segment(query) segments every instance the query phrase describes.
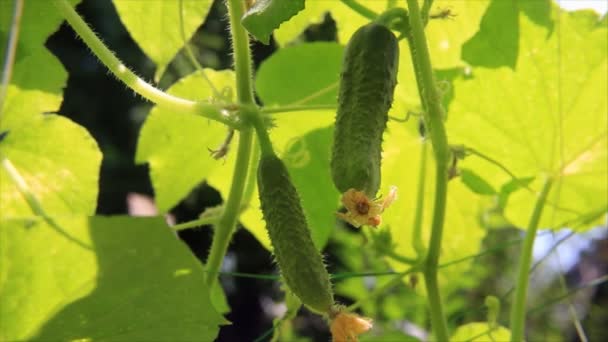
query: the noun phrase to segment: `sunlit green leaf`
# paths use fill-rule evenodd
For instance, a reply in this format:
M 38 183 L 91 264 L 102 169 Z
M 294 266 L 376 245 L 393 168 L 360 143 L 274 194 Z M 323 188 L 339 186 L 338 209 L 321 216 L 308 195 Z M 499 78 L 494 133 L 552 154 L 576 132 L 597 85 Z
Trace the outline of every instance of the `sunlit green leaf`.
M 445 19 L 431 20 L 427 28 L 427 37 L 434 67 L 439 69 L 450 68 L 462 65 L 460 57 L 462 44 L 477 32 L 479 23 L 489 2 L 485 0 L 473 1 L 460 1 L 438 0 L 433 3 L 431 13 L 438 13 L 444 10 L 449 10 L 452 16 Z M 280 44 L 285 44 L 300 35 L 309 24 L 321 22 L 325 13 L 329 12 L 337 23 L 339 42 L 345 44 L 355 30 L 370 21 L 368 19 L 355 12 L 340 1 L 307 1 L 305 9 L 275 31 L 275 37 Z M 358 1 L 377 13 L 381 13 L 386 7 L 386 1 L 368 0 Z M 403 56 L 409 59 L 410 55 L 403 49 Z M 405 1 L 397 4 L 405 7 Z
M 184 45 L 181 33 L 179 0 L 152 0 L 144 1 L 122 0 L 112 0 L 122 21 L 133 38 L 141 48 L 157 65 L 155 78 L 159 79 L 167 65 Z M 183 4 L 183 19 L 185 36 L 188 41 L 198 27 L 202 25 L 214 1 L 206 0 L 195 1 L 187 0 L 181 0 Z
M 504 66 L 515 68 L 515 64 L 518 56 L 519 38 L 519 28 L 518 23 L 519 13 L 516 2 L 493 0 L 484 15 L 480 24 L 480 30 L 468 41 L 462 47 L 462 58 L 470 64 L 490 68 Z
M 412 244 L 413 224 L 417 201 L 417 189 L 421 152 L 421 139 L 417 136 L 415 123 L 397 123 L 389 122 L 388 133 L 384 135 L 382 170 L 382 185 L 379 193 L 386 195 L 390 186 L 398 186 L 397 200 L 382 214 L 383 223 L 380 229 L 390 229 L 393 240 L 396 244 L 395 253 L 415 259 L 416 255 Z M 478 252 L 485 231 L 481 228 L 476 218 L 475 194 L 460 182 L 450 181 L 448 185 L 447 206 L 441 250 L 440 263 L 445 263 L 475 254 Z M 422 226 L 422 242 L 427 245 L 433 216 L 435 172 L 431 146 L 427 146 L 426 182 Z M 439 269 L 441 291 L 446 296 L 453 291 L 462 287 L 466 283 L 462 277 L 470 266 L 470 262 L 463 262 Z M 390 263 L 399 270 L 407 267 L 395 261 Z M 421 290 L 425 287 L 420 285 L 416 288 Z
M 297 13 L 303 9 L 305 4 L 304 0 L 257 0 L 254 4 L 245 14 L 242 20 L 243 25 L 252 35 L 265 44 L 269 44 L 270 36 L 274 30 Z
M 32 192 L 41 202 L 46 212 L 50 214 L 91 214 L 95 212 L 98 189 L 98 178 L 101 155 L 96 143 L 84 128 L 63 117 L 44 113 L 57 111 L 61 103 L 61 93 L 67 77 L 59 61 L 44 48 L 30 49 L 15 65 L 12 81 L 8 88 L 0 123 L 0 132 L 8 131 L 6 137 L 0 144 L 0 154 L 9 159 L 24 179 Z M 29 215 L 33 212 L 16 187 L 5 172 L 0 170 L 0 212 L 4 217 Z
M 22 340 L 50 341 L 55 340 L 213 340 L 224 320 L 213 308 L 207 295 L 202 266 L 184 245 L 179 241 L 160 218 L 137 219 L 124 217 L 105 218 L 97 217 L 72 216 L 59 218 L 54 221 L 71 235 L 70 240 L 40 220 L 3 220 L 1 225 L 0 286 L 0 339 L 9 341 Z
M 212 159 L 209 149 L 214 149 L 221 145 L 227 131 L 224 125 L 195 115 L 174 113 L 159 107 L 154 107 L 150 113 L 141 129 L 136 156 L 136 162 L 141 163 L 148 162 L 158 208 L 163 212 L 168 211 L 189 193 L 194 187 L 205 179 L 223 161 Z M 194 73 L 184 78 L 170 88 L 169 93 L 187 98 L 204 100 L 212 98 L 212 93 L 207 83 L 200 73 Z M 218 89 L 226 87 L 233 88 L 235 83 L 233 71 L 217 71 L 206 69 L 206 74 Z
M 554 8 L 552 15 L 561 17 L 552 31 L 543 25 L 538 25 L 527 16 L 520 16 L 520 50 L 516 70 L 504 68 L 495 69 L 473 68 L 471 77 L 458 79 L 454 84 L 455 97 L 450 107 L 448 126 L 451 143 L 464 143 L 501 163 L 519 178 L 536 177 L 530 185 L 534 191 L 521 189 L 511 194 L 505 214 L 509 220 L 520 227 L 525 227 L 533 208 L 544 174 L 552 177 L 554 182 L 540 226 L 558 228 L 561 223 L 572 220 L 607 206 L 608 178 L 607 141 L 608 98 L 604 95 L 608 93 L 607 32 L 606 24 L 600 26 L 597 15 L 591 12 L 566 13 Z M 463 161 L 462 165 L 473 170 L 497 188 L 512 178 L 496 166 L 472 156 Z M 544 11 L 543 5 L 539 4 L 538 11 Z
M 460 180 L 472 191 L 478 194 L 485 195 L 491 195 L 496 194 L 496 190 L 482 178 L 473 171 L 468 169 L 459 169 L 460 176 Z
M 63 20 L 62 16 L 55 7 L 52 1 L 28 1 L 24 4 L 21 19 L 19 34 L 19 47 L 17 57 L 18 61 L 20 56 L 27 55 L 27 49 L 44 49 L 43 46 L 48 37 L 58 29 Z M 8 36 L 8 32 L 12 22 L 13 8 L 14 1 L 3 1 L 0 1 L 0 37 L 4 38 Z M 3 38 L 0 45 L 0 54 L 4 59 L 6 45 Z M 75 7 L 81 0 L 69 0 L 67 1 Z
M 319 42 L 298 45 L 281 49 L 275 53 L 261 64 L 256 76 L 256 91 L 266 106 L 297 104 L 305 105 L 320 104 L 337 104 L 337 91 L 344 47 L 335 43 Z M 285 81 L 288 74 L 289 81 Z
M 476 322 L 466 324 L 457 328 L 450 340 L 453 341 L 467 341 L 476 342 L 499 341 L 511 341 L 511 334 L 509 330 L 501 326 L 491 329 L 487 322 Z

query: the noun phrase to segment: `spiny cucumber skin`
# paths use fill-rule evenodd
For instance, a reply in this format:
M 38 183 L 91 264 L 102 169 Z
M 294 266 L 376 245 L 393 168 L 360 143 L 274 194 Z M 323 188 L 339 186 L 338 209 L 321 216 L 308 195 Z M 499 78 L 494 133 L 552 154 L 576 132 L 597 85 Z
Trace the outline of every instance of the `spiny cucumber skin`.
M 261 158 L 258 170 L 258 183 L 261 206 L 266 225 L 278 264 L 285 282 L 296 296 L 307 306 L 314 311 L 325 314 L 330 310 L 333 304 L 333 294 L 329 276 L 320 254 L 314 246 L 298 194 L 290 179 L 288 172 L 283 162 L 275 155 L 268 155 Z
M 375 197 L 380 185 L 381 150 L 382 138 L 388 119 L 388 112 L 392 104 L 398 69 L 399 49 L 397 39 L 389 29 L 379 24 L 371 23 L 362 27 L 355 32 L 346 47 L 341 75 L 331 163 L 332 178 L 339 191 L 345 192 L 351 188 L 363 191 L 370 197 Z

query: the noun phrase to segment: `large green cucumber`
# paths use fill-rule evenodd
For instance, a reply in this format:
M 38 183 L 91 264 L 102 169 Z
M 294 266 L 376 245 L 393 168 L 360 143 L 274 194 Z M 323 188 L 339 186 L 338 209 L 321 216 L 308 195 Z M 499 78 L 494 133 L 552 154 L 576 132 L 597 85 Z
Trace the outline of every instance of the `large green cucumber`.
M 322 258 L 313 243 L 302 206 L 297 192 L 291 181 L 284 163 L 273 153 L 262 155 L 258 169 L 258 185 L 262 211 L 277 261 L 286 284 L 297 297 L 308 307 L 314 311 L 324 314 L 329 312 L 333 304 L 333 294 L 329 277 Z
M 364 192 L 370 197 L 375 197 L 380 185 L 381 150 L 382 138 L 388 119 L 388 113 L 393 101 L 393 95 L 397 80 L 399 52 L 398 41 L 392 32 L 382 24 L 370 23 L 358 29 L 351 38 L 346 47 L 340 81 L 339 95 L 331 163 L 332 178 L 339 191 L 344 192 L 352 188 Z

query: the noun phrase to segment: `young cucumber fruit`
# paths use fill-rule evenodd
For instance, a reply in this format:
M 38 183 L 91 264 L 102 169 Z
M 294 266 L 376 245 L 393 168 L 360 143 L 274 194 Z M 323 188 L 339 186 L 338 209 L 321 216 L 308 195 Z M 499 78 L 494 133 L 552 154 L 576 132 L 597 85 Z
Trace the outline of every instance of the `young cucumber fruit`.
M 333 305 L 333 294 L 329 277 L 321 256 L 314 246 L 298 194 L 290 179 L 288 172 L 283 162 L 273 153 L 262 155 L 258 169 L 258 185 L 262 211 L 266 225 L 274 250 L 275 256 L 286 284 L 301 301 L 312 310 L 322 314 L 328 313 Z
M 331 172 L 335 186 L 343 193 L 352 188 L 364 192 L 370 197 L 375 197 L 380 185 L 381 150 L 382 138 L 388 118 L 388 112 L 392 104 L 398 69 L 399 50 L 398 41 L 392 32 L 382 24 L 370 23 L 358 29 L 353 35 L 346 47 L 340 80 L 338 105 L 331 162 Z

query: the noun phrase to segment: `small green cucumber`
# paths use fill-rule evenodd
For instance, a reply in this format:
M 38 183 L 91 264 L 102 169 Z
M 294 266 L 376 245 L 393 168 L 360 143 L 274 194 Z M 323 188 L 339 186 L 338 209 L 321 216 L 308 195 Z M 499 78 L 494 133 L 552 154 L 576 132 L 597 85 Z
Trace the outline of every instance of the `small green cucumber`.
M 381 150 L 382 138 L 388 119 L 388 112 L 392 104 L 398 69 L 399 50 L 398 41 L 392 32 L 382 24 L 370 23 L 360 28 L 355 32 L 346 46 L 340 80 L 338 103 L 331 162 L 331 172 L 335 186 L 343 193 L 352 188 L 364 192 L 371 198 L 375 197 L 380 185 Z
M 324 314 L 329 312 L 333 304 L 333 295 L 329 275 L 324 265 L 322 257 L 315 247 L 313 243 L 299 196 L 289 177 L 288 171 L 282 161 L 273 153 L 263 154 L 258 167 L 258 186 L 262 212 L 278 264 L 286 284 L 299 299 L 308 307 L 314 311 Z

